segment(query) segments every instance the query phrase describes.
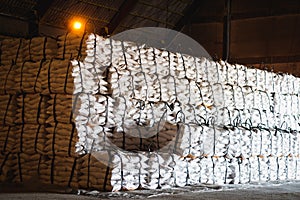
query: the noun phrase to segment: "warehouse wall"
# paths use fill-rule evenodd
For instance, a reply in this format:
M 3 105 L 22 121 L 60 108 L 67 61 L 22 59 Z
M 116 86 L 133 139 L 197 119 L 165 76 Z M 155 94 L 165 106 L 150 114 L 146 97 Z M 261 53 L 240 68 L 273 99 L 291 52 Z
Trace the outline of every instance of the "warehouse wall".
M 280 1 L 280 0 L 265 1 L 253 0 L 255 1 L 239 0 L 231 0 L 231 20 L 229 61 L 233 63 L 237 63 L 256 66 L 263 65 L 267 65 L 267 68 L 272 68 L 276 71 L 288 72 L 300 76 L 300 73 L 297 67 L 300 60 L 300 39 L 298 36 L 300 33 L 300 2 L 295 0 Z M 192 18 L 189 24 L 184 28 L 184 32 L 196 40 L 207 49 L 207 50 L 215 59 L 222 58 L 223 52 L 223 34 L 224 16 L 226 16 L 225 1 L 211 0 L 213 1 L 205 1 L 196 14 Z

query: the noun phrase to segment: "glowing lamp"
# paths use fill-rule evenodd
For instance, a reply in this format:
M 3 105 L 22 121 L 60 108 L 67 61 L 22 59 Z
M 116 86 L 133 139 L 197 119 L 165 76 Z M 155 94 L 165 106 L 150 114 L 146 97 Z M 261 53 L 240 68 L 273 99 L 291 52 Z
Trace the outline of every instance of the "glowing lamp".
M 82 23 L 78 21 L 74 21 L 73 24 L 73 29 L 78 30 L 80 30 L 82 26 Z

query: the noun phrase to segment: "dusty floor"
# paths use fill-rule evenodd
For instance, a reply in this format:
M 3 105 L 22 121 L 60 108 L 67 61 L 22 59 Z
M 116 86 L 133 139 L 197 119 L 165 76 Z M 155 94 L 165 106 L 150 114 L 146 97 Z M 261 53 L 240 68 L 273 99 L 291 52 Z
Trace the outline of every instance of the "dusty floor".
M 74 200 L 76 199 L 81 200 L 91 200 L 96 199 L 100 200 L 105 199 L 144 199 L 159 200 L 157 199 L 166 200 L 174 200 L 178 199 L 197 200 L 228 200 L 235 200 L 239 199 L 248 200 L 254 200 L 260 199 L 265 200 L 269 199 L 276 200 L 300 200 L 300 181 L 295 183 L 289 183 L 269 185 L 226 186 L 218 190 L 205 187 L 195 187 L 177 188 L 165 190 L 145 191 L 123 192 L 107 193 L 103 193 L 91 192 L 88 194 L 83 195 L 65 194 L 43 193 L 0 193 L 0 199 L 10 199 L 14 200 L 21 199 L 29 200 L 38 199 L 48 199 L 63 200 L 67 199 Z

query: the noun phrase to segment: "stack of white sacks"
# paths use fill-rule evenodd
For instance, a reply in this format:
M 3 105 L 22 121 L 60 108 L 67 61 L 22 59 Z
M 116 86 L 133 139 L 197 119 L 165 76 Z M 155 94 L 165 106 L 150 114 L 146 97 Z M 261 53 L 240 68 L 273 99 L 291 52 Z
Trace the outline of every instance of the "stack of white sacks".
M 223 61 L 217 62 L 204 58 L 199 58 L 140 45 L 130 42 L 124 42 L 107 39 L 91 34 L 86 41 L 87 55 L 83 62 L 73 61 L 74 92 L 77 96 L 74 116 L 79 139 L 76 148 L 79 153 L 106 153 L 110 158 L 103 156 L 103 161 L 113 167 L 111 180 L 112 190 L 146 188 L 162 188 L 176 186 L 194 185 L 202 183 L 222 184 L 231 183 L 245 183 L 300 179 L 300 128 L 298 123 L 300 115 L 299 89 L 300 79 L 290 75 L 282 75 L 236 64 L 232 65 Z M 177 127 L 164 145 L 154 144 L 157 149 L 146 151 L 126 151 L 126 141 L 121 149 L 109 139 L 115 134 L 128 135 L 139 138 L 143 141 L 147 138 L 160 138 L 159 132 L 167 125 Z

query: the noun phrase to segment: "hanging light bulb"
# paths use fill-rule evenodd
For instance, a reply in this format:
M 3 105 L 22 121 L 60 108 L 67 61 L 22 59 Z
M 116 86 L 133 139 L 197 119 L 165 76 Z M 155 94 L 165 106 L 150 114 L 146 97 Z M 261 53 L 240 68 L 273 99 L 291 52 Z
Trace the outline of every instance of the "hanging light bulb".
M 80 32 L 84 31 L 85 27 L 85 25 L 83 24 L 85 24 L 83 19 L 74 18 L 76 19 L 72 19 L 70 22 L 69 27 L 73 32 Z
M 80 30 L 82 27 L 82 23 L 78 21 L 75 21 L 73 24 L 73 29 L 78 30 Z

